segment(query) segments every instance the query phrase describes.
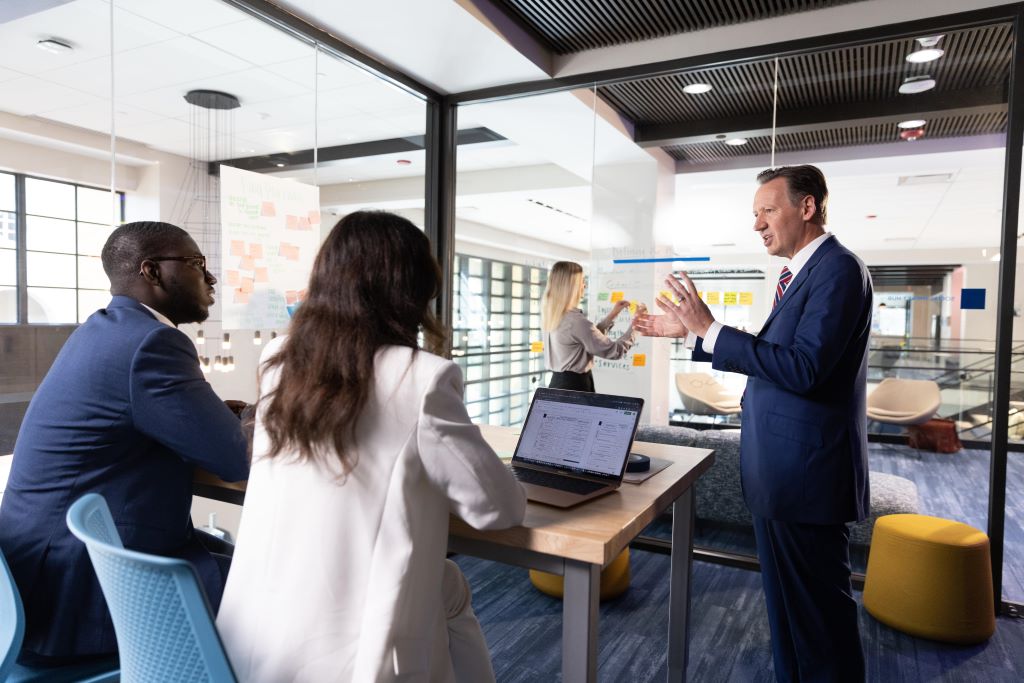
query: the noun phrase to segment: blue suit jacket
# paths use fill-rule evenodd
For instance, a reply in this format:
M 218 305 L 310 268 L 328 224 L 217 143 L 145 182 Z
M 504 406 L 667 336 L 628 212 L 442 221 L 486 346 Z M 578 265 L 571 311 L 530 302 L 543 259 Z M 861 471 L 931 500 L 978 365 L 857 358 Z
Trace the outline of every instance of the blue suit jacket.
M 871 321 L 872 289 L 869 273 L 861 260 L 832 237 L 824 241 L 801 270 L 756 336 L 725 326 L 720 330 L 711 359 L 714 369 L 749 375 L 742 406 L 741 473 L 745 499 L 752 513 L 766 518 L 800 523 L 831 524 L 864 519 L 870 511 L 867 472 L 866 397 L 867 352 Z M 699 343 L 693 359 L 709 360 Z
M 70 534 L 64 521 L 68 507 L 84 493 L 95 492 L 105 496 L 126 548 L 187 559 L 194 564 L 208 592 L 217 600 L 223 588 L 219 566 L 194 536 L 190 516 L 193 467 L 198 464 L 227 480 L 244 480 L 248 473 L 246 440 L 238 418 L 219 399 L 201 373 L 194 346 L 185 334 L 160 322 L 136 300 L 116 295 L 107 308 L 96 312 L 70 336 L 31 401 L 17 439 L 9 480 L 0 508 L 0 546 L 8 560 L 25 605 L 27 625 L 23 652 L 55 658 L 116 652 L 116 641 L 107 608 L 84 545 Z

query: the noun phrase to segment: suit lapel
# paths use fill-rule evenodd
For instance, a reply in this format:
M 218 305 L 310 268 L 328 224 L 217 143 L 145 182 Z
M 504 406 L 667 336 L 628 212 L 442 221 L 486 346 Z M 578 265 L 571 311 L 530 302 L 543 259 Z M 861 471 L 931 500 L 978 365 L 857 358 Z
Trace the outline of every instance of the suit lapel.
M 759 334 L 764 332 L 774 318 L 793 297 L 796 291 L 800 289 L 809 278 L 812 270 L 828 252 L 832 250 L 838 243 L 834 235 L 823 242 L 800 271 L 797 276 L 786 290 L 778 305 L 776 305 L 763 325 Z

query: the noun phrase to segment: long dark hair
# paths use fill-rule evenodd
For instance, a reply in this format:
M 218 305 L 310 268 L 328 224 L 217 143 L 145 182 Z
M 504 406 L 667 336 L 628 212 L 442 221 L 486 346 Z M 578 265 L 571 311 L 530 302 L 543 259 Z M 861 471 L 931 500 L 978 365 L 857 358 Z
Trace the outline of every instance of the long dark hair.
M 374 386 L 374 356 L 381 347 L 395 345 L 418 349 L 418 333 L 422 329 L 429 350 L 438 351 L 444 339 L 443 329 L 432 314 L 429 303 L 439 292 L 441 272 L 431 252 L 429 239 L 411 222 L 390 212 L 362 211 L 346 215 L 331 231 L 315 259 L 307 295 L 292 319 L 289 334 L 280 351 L 266 363 L 260 372 L 279 366 L 280 376 L 276 389 L 260 400 L 268 402 L 263 421 L 270 440 L 271 458 L 288 448 L 297 450 L 299 461 L 318 460 L 332 447 L 341 465 L 340 475 L 345 476 L 355 465 L 354 441 L 356 424 Z

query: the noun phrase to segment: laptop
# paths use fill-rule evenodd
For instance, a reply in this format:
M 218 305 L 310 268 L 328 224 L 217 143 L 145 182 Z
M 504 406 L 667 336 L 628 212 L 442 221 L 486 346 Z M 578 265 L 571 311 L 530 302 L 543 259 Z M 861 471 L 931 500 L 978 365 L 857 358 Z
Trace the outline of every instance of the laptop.
M 529 500 L 563 508 L 572 506 L 613 491 L 620 486 L 643 406 L 644 399 L 539 387 L 535 394 L 510 465 L 511 469 L 526 491 Z

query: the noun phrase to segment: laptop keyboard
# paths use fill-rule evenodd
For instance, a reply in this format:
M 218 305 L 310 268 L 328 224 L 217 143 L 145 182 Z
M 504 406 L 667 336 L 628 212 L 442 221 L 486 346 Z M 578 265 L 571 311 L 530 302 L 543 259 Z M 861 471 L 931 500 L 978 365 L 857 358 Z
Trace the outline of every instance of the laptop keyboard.
M 543 486 L 581 495 L 585 495 L 606 487 L 606 484 L 579 479 L 527 468 L 513 466 L 511 469 L 515 477 L 521 482 Z

